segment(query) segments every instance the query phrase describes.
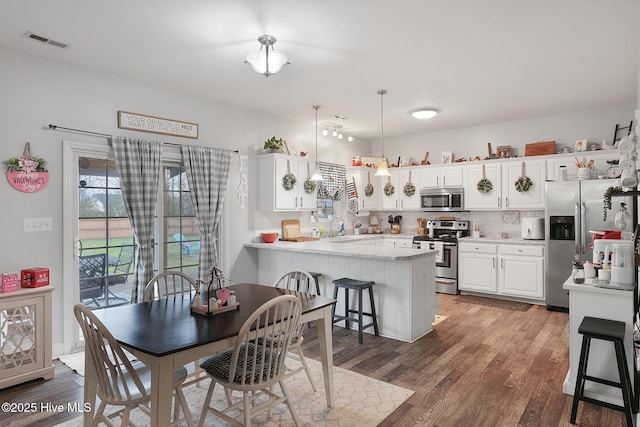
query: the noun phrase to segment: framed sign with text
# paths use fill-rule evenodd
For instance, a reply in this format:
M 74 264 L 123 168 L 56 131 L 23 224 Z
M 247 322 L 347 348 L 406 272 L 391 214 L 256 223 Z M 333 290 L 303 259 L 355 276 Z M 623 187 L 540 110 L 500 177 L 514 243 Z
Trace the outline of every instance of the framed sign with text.
M 118 111 L 118 128 L 168 135 L 197 139 L 199 136 L 199 124 L 174 120 L 123 111 Z

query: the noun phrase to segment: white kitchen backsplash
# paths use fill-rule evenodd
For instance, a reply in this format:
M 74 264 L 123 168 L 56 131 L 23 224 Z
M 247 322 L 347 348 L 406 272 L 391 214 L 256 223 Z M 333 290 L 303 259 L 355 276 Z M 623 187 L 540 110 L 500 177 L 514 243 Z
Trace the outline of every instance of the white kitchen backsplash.
M 388 216 L 391 215 L 395 216 L 402 215 L 401 228 L 401 234 L 416 234 L 417 224 L 417 218 L 423 217 L 429 220 L 442 216 L 452 216 L 462 220 L 469 220 L 472 225 L 474 220 L 478 220 L 480 226 L 481 236 L 499 237 L 503 233 L 507 233 L 507 237 L 514 238 L 520 238 L 521 232 L 521 220 L 525 217 L 544 217 L 544 211 L 482 211 L 446 213 L 423 212 L 409 211 L 402 212 L 394 211 L 385 212 L 381 211 L 370 213 L 379 217 L 380 227 L 388 233 L 390 225 L 388 222 Z M 357 217 L 363 223 L 363 227 L 367 225 L 367 217 Z

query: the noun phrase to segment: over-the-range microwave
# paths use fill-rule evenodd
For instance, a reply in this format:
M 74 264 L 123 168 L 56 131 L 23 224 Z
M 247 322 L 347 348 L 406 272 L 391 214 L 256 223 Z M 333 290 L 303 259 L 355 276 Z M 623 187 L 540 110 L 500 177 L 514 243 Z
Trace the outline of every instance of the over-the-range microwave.
M 426 211 L 443 212 L 459 212 L 464 210 L 464 191 L 463 187 L 448 187 L 446 188 L 423 188 L 420 192 L 422 209 Z

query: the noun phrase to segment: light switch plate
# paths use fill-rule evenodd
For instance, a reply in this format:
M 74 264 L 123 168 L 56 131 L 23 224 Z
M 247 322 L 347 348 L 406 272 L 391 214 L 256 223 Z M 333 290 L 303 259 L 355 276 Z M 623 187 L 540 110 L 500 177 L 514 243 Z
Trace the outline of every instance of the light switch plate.
M 52 218 L 23 218 L 23 232 L 39 232 L 52 231 Z

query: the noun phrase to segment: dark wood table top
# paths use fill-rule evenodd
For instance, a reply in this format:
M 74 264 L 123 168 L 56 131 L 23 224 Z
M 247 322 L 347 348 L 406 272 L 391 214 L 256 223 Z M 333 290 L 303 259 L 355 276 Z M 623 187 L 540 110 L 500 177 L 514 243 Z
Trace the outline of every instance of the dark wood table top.
M 227 289 L 234 291 L 239 305 L 238 309 L 211 316 L 206 316 L 190 313 L 190 298 L 172 298 L 94 310 L 96 315 L 110 331 L 118 342 L 145 353 L 158 357 L 236 336 L 246 319 L 262 304 L 280 295 L 290 294 L 298 296 L 302 303 L 302 315 L 331 305 L 336 301 L 330 298 L 280 289 L 275 287 L 244 283 L 231 286 Z

